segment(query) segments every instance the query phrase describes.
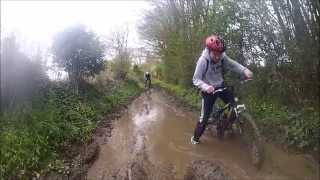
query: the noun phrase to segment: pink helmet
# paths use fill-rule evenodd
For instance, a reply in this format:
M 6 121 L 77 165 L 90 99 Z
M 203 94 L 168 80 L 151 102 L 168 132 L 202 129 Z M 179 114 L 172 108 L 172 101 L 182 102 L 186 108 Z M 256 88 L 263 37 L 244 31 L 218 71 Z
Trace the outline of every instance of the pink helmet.
M 221 53 L 225 51 L 226 49 L 224 41 L 221 37 L 214 35 L 210 35 L 212 36 L 207 37 L 205 43 L 206 43 L 206 47 L 210 50 L 212 50 L 212 51 Z

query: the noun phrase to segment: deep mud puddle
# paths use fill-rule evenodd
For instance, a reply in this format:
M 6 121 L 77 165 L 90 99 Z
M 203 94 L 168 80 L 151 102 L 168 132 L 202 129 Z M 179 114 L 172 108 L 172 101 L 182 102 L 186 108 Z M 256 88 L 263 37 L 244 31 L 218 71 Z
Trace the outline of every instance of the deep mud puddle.
M 178 107 L 167 99 L 167 95 L 160 91 L 152 90 L 138 97 L 129 107 L 128 111 L 121 115 L 121 118 L 114 122 L 111 138 L 103 135 L 94 139 L 100 144 L 100 152 L 98 158 L 88 171 L 87 178 L 91 180 L 99 179 L 184 179 L 187 167 L 192 161 L 199 160 L 211 160 L 217 162 L 235 179 L 286 179 L 290 180 L 295 179 L 316 179 L 317 171 L 312 164 L 302 155 L 290 155 L 278 149 L 271 145 L 266 145 L 266 156 L 265 161 L 261 169 L 258 172 L 251 164 L 245 148 L 237 138 L 228 138 L 224 140 L 218 140 L 210 131 L 206 131 L 201 140 L 201 144 L 197 145 L 191 145 L 190 140 L 198 117 L 197 113 L 187 111 Z

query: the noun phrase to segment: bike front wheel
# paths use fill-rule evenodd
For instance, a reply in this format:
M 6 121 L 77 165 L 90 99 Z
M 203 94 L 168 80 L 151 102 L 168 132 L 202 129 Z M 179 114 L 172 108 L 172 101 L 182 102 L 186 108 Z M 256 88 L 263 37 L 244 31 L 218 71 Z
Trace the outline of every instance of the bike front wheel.
M 238 123 L 237 124 L 239 131 L 242 140 L 248 148 L 249 156 L 251 160 L 251 162 L 255 167 L 259 169 L 261 167 L 264 157 L 264 149 L 263 144 L 262 137 L 258 128 L 255 122 L 251 116 L 248 113 L 244 112 L 240 114 Z

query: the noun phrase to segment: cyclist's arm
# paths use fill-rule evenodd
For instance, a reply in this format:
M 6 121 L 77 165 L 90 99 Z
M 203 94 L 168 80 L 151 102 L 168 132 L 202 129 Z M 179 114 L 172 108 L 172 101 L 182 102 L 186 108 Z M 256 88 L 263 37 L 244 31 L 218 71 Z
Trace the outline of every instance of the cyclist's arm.
M 235 61 L 226 55 L 223 56 L 224 60 L 227 70 L 230 70 L 240 75 L 240 76 L 244 76 L 245 75 L 244 72 L 247 68 Z
M 205 72 L 207 63 L 205 58 L 204 57 L 200 57 L 197 62 L 196 68 L 193 76 L 193 84 L 197 87 L 201 89 L 203 91 L 207 91 L 207 90 L 209 87 L 209 85 L 203 81 L 203 75 Z

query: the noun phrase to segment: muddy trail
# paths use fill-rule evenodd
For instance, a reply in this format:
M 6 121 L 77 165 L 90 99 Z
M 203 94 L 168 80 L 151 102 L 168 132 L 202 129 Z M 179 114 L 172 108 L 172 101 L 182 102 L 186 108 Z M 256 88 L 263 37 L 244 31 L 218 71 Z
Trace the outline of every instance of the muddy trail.
M 212 179 L 270 179 L 285 180 L 318 179 L 317 169 L 312 162 L 305 155 L 289 154 L 269 144 L 265 145 L 265 160 L 260 170 L 256 170 L 251 164 L 245 146 L 241 144 L 238 138 L 228 138 L 220 140 L 208 131 L 205 132 L 199 145 L 191 145 L 190 140 L 198 117 L 198 113 L 189 111 L 183 108 L 177 106 L 167 94 L 159 90 L 152 89 L 136 99 L 129 105 L 127 110 L 122 113 L 120 118 L 113 121 L 111 130 L 108 128 L 99 127 L 95 133 L 94 140 L 99 145 L 100 149 L 98 156 L 89 169 L 86 178 L 90 180 L 117 179 L 164 179 L 168 180 L 173 179 Z

